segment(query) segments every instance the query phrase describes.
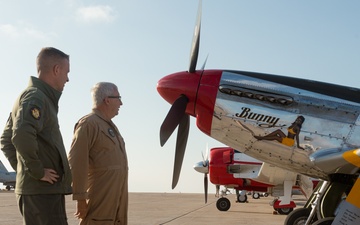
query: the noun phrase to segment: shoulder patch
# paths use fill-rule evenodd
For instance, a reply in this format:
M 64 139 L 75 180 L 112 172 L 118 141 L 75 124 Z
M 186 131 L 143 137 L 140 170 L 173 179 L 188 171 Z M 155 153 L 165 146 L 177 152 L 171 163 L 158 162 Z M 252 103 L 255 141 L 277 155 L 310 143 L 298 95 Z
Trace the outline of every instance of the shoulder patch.
M 41 116 L 40 111 L 41 110 L 37 107 L 32 107 L 30 110 L 30 112 L 33 118 L 37 120 L 39 120 Z
M 108 128 L 108 132 L 110 136 L 115 137 L 115 134 L 113 129 L 112 128 Z

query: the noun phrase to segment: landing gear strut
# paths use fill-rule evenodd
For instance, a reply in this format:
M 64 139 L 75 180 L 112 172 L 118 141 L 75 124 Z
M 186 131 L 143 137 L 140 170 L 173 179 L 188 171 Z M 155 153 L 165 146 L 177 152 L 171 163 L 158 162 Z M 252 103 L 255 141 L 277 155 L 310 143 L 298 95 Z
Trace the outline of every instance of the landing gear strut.
M 220 186 L 217 185 L 216 188 L 216 197 L 220 197 L 217 201 L 216 206 L 219 211 L 228 211 L 230 209 L 231 205 L 230 200 L 229 200 L 223 196 L 225 196 L 231 192 L 226 188 L 225 189 L 221 191 L 221 195 L 220 192 Z
M 231 205 L 231 204 L 230 200 L 225 197 L 230 191 L 226 188 L 226 189 L 221 191 L 221 195 L 219 190 L 215 196 L 220 197 L 217 201 L 216 206 L 219 211 L 227 211 L 230 209 Z M 247 198 L 246 191 L 242 191 L 236 190 L 236 192 L 237 202 L 241 202 L 242 203 L 247 202 Z
M 330 225 L 333 221 L 335 212 L 339 204 L 348 193 L 353 185 L 355 180 L 357 176 L 345 174 L 335 174 L 330 176 L 331 181 L 326 181 L 320 182 L 307 202 L 303 208 L 296 209 L 288 215 L 285 221 L 284 225 Z

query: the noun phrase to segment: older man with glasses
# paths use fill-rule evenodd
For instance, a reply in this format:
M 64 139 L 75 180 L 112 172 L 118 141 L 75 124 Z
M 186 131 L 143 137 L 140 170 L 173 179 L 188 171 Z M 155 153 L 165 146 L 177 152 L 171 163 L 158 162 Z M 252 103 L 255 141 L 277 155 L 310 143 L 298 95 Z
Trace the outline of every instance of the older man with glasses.
M 92 89 L 93 108 L 91 113 L 81 118 L 76 124 L 74 130 L 74 135 L 69 155 L 69 161 L 73 177 L 73 200 L 77 200 L 77 210 L 74 215 L 80 219 L 80 224 L 98 224 L 127 225 L 128 203 L 128 164 L 124 141 L 118 129 L 111 119 L 117 115 L 122 104 L 121 97 L 115 84 L 106 82 L 99 82 Z

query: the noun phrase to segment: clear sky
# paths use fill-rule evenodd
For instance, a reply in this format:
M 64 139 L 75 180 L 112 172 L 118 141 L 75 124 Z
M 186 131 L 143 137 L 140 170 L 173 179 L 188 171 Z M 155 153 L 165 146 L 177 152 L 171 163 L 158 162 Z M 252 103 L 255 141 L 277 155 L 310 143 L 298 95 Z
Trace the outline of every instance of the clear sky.
M 193 165 L 202 159 L 201 153 L 205 151 L 207 144 L 210 148 L 224 145 L 200 132 L 196 127 L 195 119 L 191 119 L 189 139 L 178 186 L 172 191 L 171 186 L 176 134 L 175 132 L 163 148 L 160 147 L 159 128 L 171 105 L 160 97 L 156 90 L 157 81 L 164 76 L 174 72 L 187 70 L 189 62 L 189 55 L 198 4 L 198 0 L 150 0 L 104 0 L 100 1 L 88 0 L 40 0 L 36 1 L 0 0 L 0 127 L 3 128 L 16 97 L 27 86 L 30 76 L 36 76 L 35 58 L 42 47 L 51 46 L 58 48 L 70 55 L 70 82 L 66 84 L 60 103 L 59 119 L 65 145 L 68 152 L 71 143 L 73 127 L 79 118 L 91 111 L 90 89 L 96 82 L 109 81 L 118 85 L 124 104 L 120 109 L 119 115 L 113 119 L 120 130 L 126 142 L 129 162 L 129 191 L 134 192 L 203 192 L 203 176 L 192 169 Z M 200 68 L 208 54 L 206 69 L 229 69 L 251 71 L 305 78 L 356 87 L 360 87 L 360 2 L 356 0 L 338 1 L 331 0 L 303 1 L 257 1 L 229 0 L 225 1 L 203 0 L 201 40 L 198 68 Z M 10 166 L 1 151 L 0 158 L 10 170 Z M 215 188 L 211 184 L 209 192 L 214 192 Z

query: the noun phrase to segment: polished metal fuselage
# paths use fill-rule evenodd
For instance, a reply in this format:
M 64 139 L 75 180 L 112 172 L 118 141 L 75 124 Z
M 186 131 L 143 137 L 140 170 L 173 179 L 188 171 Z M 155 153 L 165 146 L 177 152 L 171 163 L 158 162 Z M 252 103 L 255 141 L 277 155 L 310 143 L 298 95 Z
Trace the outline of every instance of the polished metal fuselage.
M 223 143 L 262 161 L 287 169 L 313 177 L 324 179 L 328 179 L 328 175 L 334 173 L 354 173 L 358 168 L 348 163 L 342 156 L 344 152 L 360 148 L 360 105 L 359 100 L 360 90 L 346 87 L 294 78 L 257 74 L 253 75 L 245 72 L 224 71 L 221 78 L 214 109 L 211 130 L 211 136 Z M 274 132 L 280 132 L 287 136 L 289 132 L 294 132 L 288 129 L 295 121 L 299 115 L 305 118 L 298 133 L 299 144 L 295 137 L 294 144 L 290 146 L 276 140 L 268 140 L 257 138 L 266 136 Z M 344 92 L 344 99 L 339 92 Z

